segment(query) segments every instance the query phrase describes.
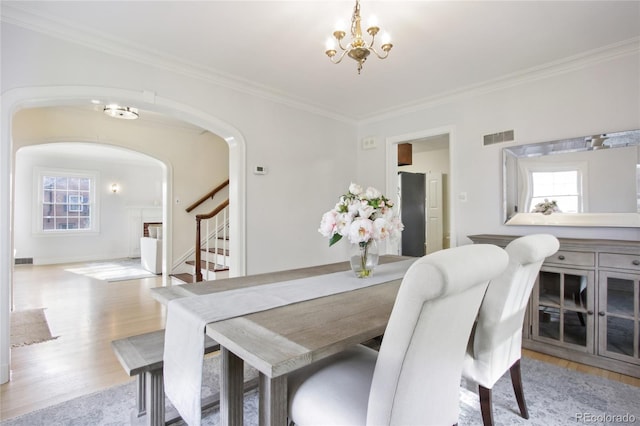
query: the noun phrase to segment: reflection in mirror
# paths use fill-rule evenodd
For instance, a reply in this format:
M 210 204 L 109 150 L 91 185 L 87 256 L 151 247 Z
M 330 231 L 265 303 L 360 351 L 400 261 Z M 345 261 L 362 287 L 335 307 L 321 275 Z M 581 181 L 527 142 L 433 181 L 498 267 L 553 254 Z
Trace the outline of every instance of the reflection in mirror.
M 609 226 L 640 227 L 640 129 L 548 142 L 523 145 L 503 149 L 503 186 L 505 222 L 511 225 Z

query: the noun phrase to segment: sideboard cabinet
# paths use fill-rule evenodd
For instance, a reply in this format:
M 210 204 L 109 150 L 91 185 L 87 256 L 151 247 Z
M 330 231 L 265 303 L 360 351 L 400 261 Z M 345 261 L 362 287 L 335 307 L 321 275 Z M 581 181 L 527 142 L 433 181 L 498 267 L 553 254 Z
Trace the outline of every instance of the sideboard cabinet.
M 540 352 L 640 378 L 640 242 L 634 241 L 559 238 L 560 248 L 558 252 L 546 259 L 541 268 L 530 299 L 523 329 L 523 347 Z M 504 247 L 517 236 L 481 234 L 468 236 L 475 243 L 493 244 Z

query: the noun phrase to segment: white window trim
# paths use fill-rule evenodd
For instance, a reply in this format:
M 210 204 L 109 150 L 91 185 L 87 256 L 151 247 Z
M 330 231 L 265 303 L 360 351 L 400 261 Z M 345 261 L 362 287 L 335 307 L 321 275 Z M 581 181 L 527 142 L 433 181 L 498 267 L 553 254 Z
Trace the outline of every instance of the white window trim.
M 32 222 L 32 231 L 35 236 L 78 236 L 97 235 L 99 232 L 99 209 L 100 203 L 97 196 L 100 183 L 100 175 L 98 171 L 90 170 L 65 169 L 53 168 L 35 167 L 33 178 L 33 197 Z M 43 194 L 42 181 L 44 176 L 84 177 L 92 179 L 93 184 L 90 190 L 90 210 L 91 228 L 86 230 L 78 229 L 52 230 L 46 231 L 42 229 L 43 215 Z
M 541 172 L 549 172 L 578 171 L 578 203 L 579 213 L 588 211 L 588 182 L 586 178 L 588 175 L 588 162 L 562 162 L 541 164 L 534 157 L 530 159 L 520 159 L 518 166 L 520 175 L 519 180 L 524 187 L 519 189 L 517 193 L 522 194 L 520 200 L 518 200 L 519 206 L 527 206 L 531 203 L 533 186 L 532 179 L 532 173 Z

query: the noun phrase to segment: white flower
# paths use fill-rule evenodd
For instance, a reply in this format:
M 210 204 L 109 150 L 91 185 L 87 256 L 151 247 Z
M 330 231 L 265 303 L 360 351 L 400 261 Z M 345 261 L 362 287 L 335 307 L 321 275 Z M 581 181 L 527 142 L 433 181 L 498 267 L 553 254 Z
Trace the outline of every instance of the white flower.
M 389 233 L 389 223 L 385 218 L 381 217 L 374 220 L 373 225 L 374 230 L 373 231 L 373 235 L 374 239 L 378 240 L 382 240 L 387 238 L 390 234 Z
M 361 194 L 363 192 L 363 188 L 359 185 L 355 183 L 351 183 L 349 187 L 349 193 L 350 193 L 357 196 Z
M 371 220 L 359 218 L 356 218 L 351 224 L 348 235 L 350 243 L 368 242 L 372 236 L 373 230 L 373 223 Z
M 361 218 L 365 218 L 367 219 L 371 217 L 374 214 L 375 210 L 371 205 L 369 205 L 367 201 L 363 200 L 364 201 L 361 201 L 357 209 L 358 213 L 358 214 Z
M 336 230 L 340 235 L 345 236 L 349 233 L 349 230 L 353 220 L 353 216 L 348 213 L 338 213 L 336 216 Z
M 389 227 L 390 231 L 391 238 L 396 239 L 396 238 L 400 238 L 403 230 L 404 230 L 404 226 L 398 216 L 394 216 L 391 220 L 391 223 Z
M 370 199 L 369 200 L 378 198 L 382 195 L 380 191 L 375 188 L 371 187 L 368 187 L 366 190 L 365 195 L 366 199 Z
M 334 209 L 323 214 L 321 221 L 320 227 L 318 230 L 323 236 L 327 237 L 331 237 L 336 231 L 336 217 L 337 215 Z

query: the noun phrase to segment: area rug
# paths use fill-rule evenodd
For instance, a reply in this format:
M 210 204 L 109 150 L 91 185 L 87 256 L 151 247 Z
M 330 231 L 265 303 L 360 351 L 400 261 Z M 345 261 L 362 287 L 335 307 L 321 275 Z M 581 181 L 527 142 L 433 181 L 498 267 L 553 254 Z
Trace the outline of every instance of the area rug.
M 12 348 L 39 343 L 50 340 L 55 339 L 52 335 L 44 312 L 44 308 L 37 308 L 39 309 L 19 310 L 11 312 L 10 320 L 11 326 L 10 325 L 11 334 L 10 339 Z
M 156 275 L 142 268 L 140 258 L 127 258 L 114 260 L 89 263 L 64 269 L 73 273 L 87 276 L 96 279 L 111 282 L 145 278 L 151 277 L 155 277 Z
M 520 417 L 508 375 L 499 380 L 493 390 L 494 418 L 496 426 L 505 425 L 550 426 L 561 425 L 574 426 L 578 424 L 608 425 L 640 422 L 640 388 L 603 378 L 569 370 L 523 357 L 521 364 L 526 398 L 531 419 L 527 420 Z M 135 404 L 135 382 L 131 382 L 54 406 L 0 422 L 1 426 L 61 425 L 130 425 L 129 415 Z M 475 385 L 463 381 L 461 388 L 459 425 L 483 425 Z M 205 360 L 203 397 L 218 389 L 218 356 Z M 257 425 L 258 393 L 254 390 L 245 393 L 244 425 Z M 202 425 L 211 426 L 219 424 L 219 408 L 212 408 L 203 414 Z M 425 396 L 430 392 L 438 392 L 425 383 Z

